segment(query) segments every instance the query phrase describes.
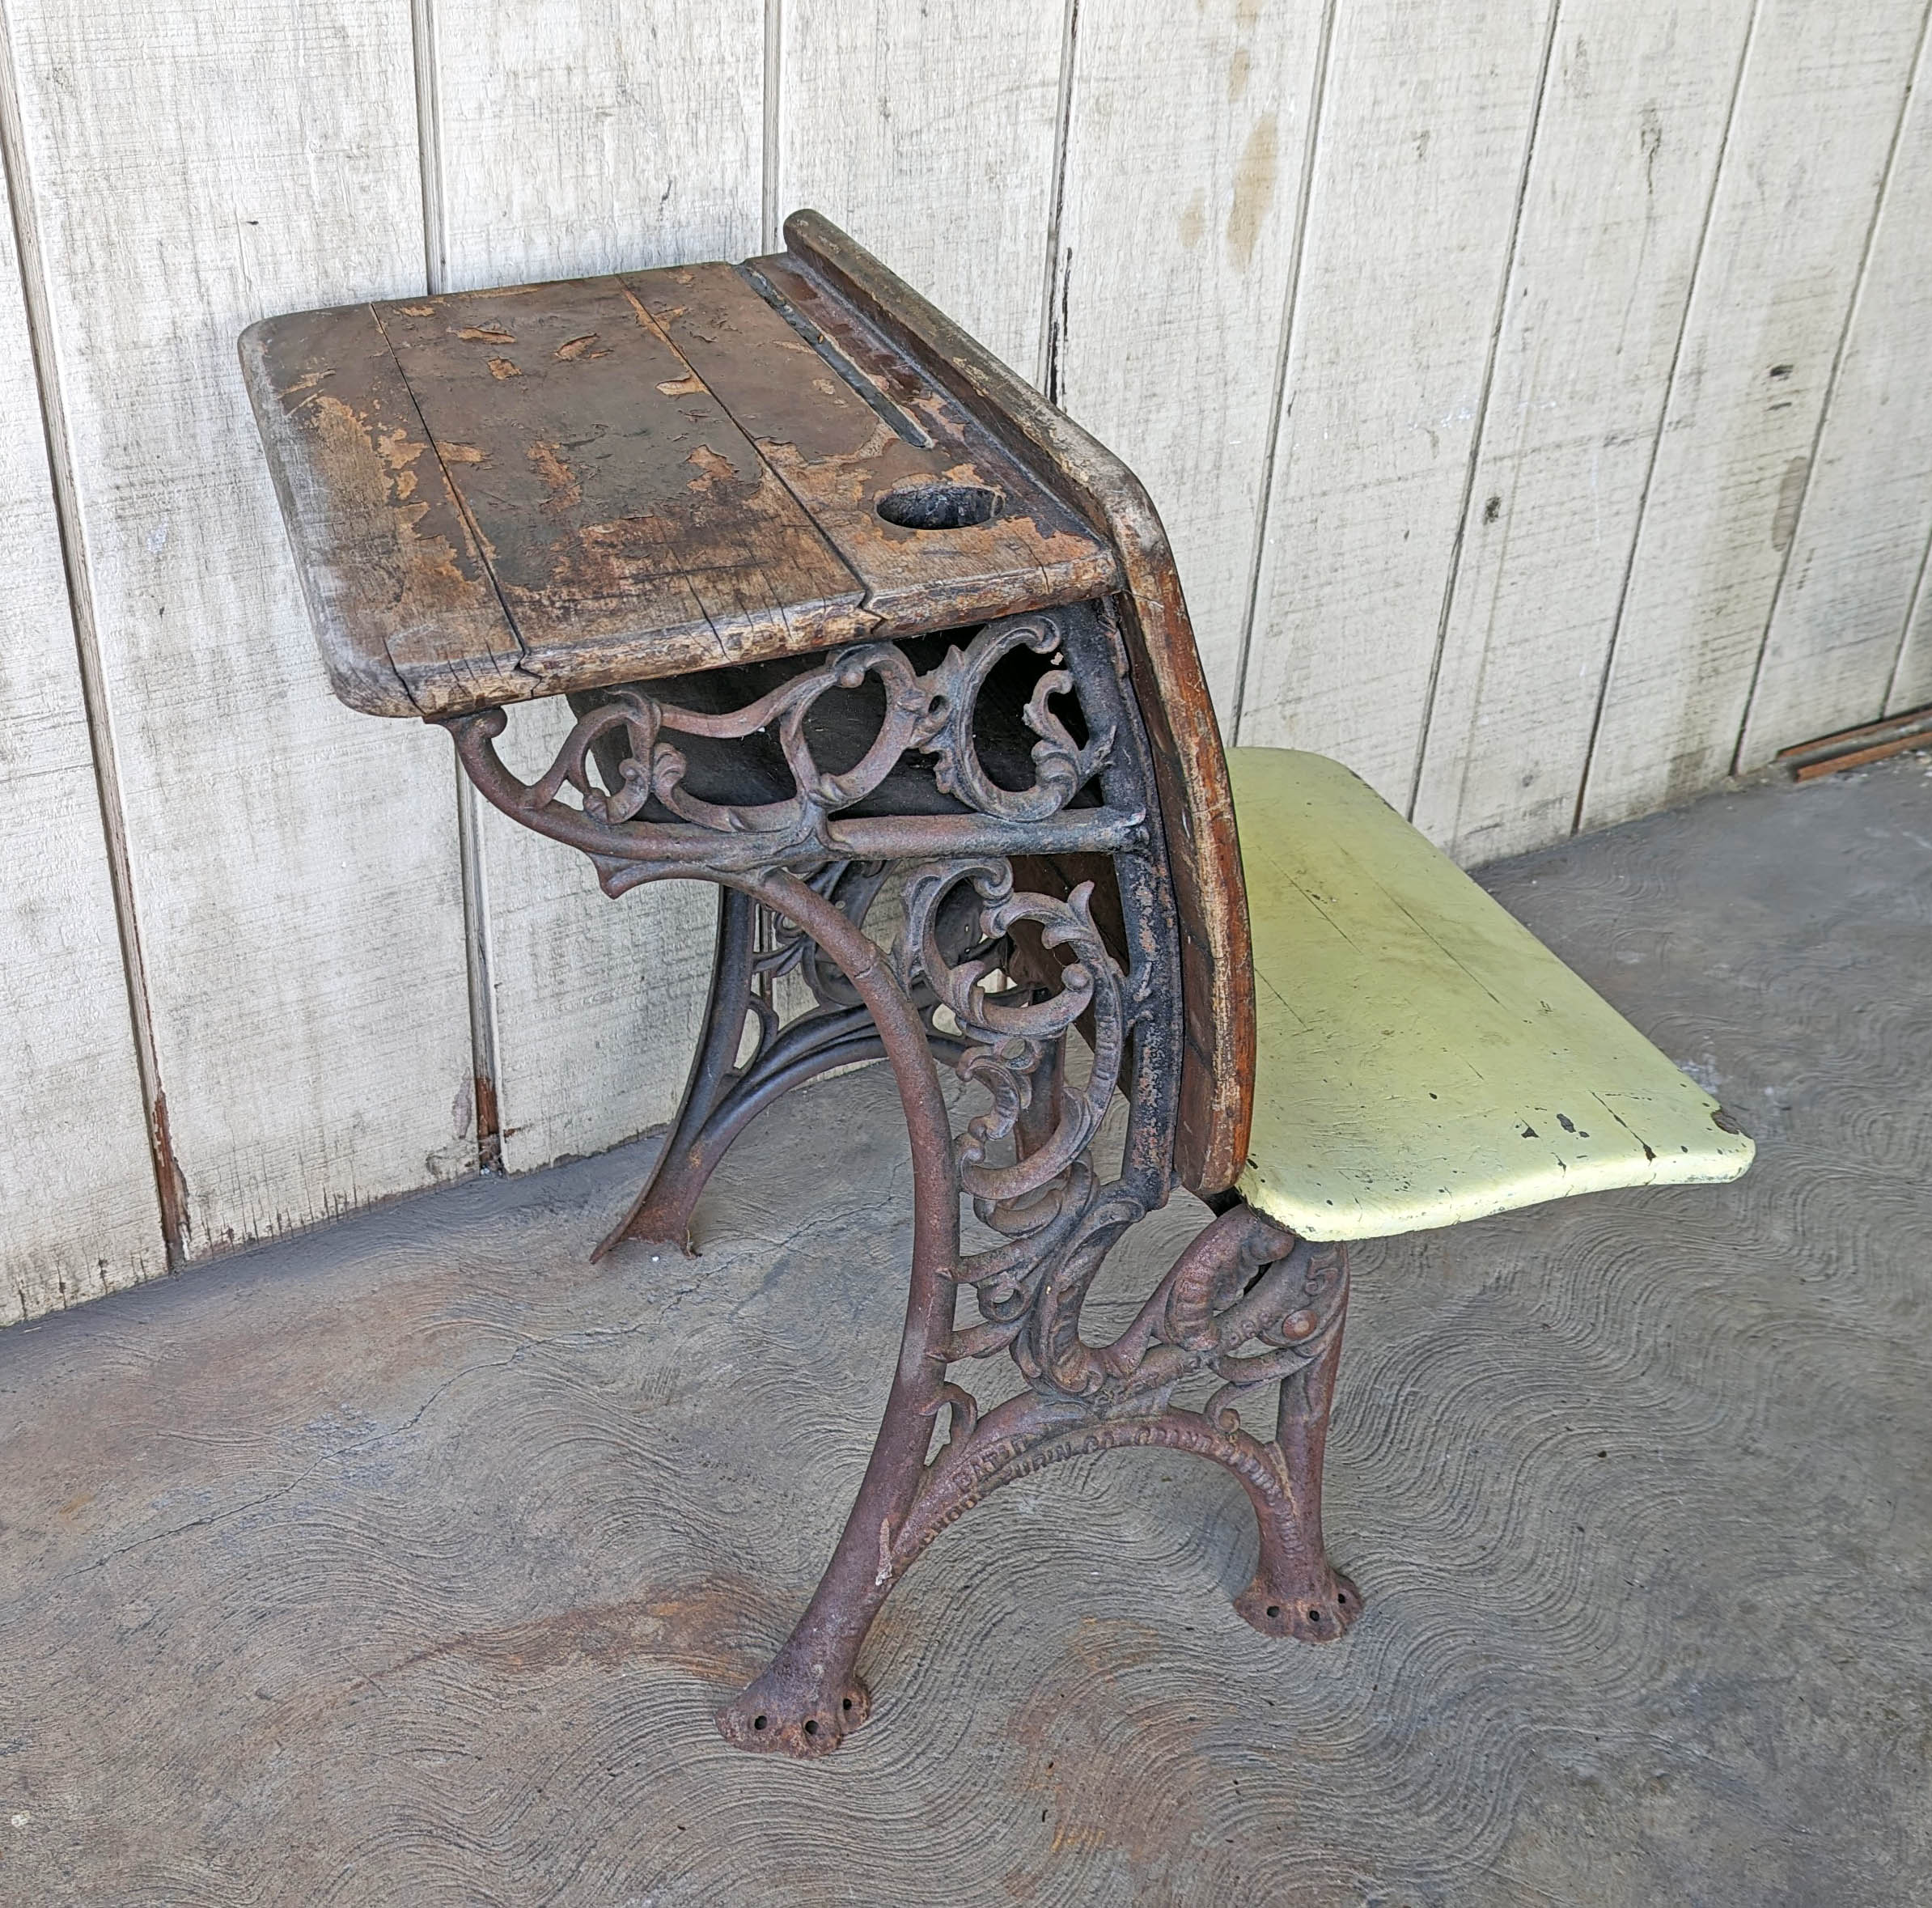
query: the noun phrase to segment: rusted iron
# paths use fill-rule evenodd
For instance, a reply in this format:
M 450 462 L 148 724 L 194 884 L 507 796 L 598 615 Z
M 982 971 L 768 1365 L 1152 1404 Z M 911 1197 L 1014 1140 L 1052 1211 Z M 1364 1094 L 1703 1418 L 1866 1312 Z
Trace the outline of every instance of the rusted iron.
M 1179 941 L 1146 733 L 1130 695 L 1121 634 L 1106 613 L 1077 604 L 989 624 L 914 657 L 906 644 L 857 643 L 772 683 L 754 670 L 720 672 L 708 688 L 641 683 L 578 697 L 578 721 L 543 775 L 523 783 L 497 754 L 502 710 L 446 719 L 468 772 L 505 814 L 588 853 L 611 894 L 660 878 L 704 876 L 722 889 L 709 1014 L 679 1114 L 651 1181 L 612 1236 L 686 1244 L 693 1206 L 737 1131 L 794 1085 L 850 1060 L 883 1055 L 893 1069 L 911 1138 L 914 1181 L 913 1256 L 905 1335 L 878 1440 L 841 1538 L 803 1618 L 769 1669 L 718 1715 L 733 1743 L 812 1757 L 833 1748 L 870 1708 L 856 1658 L 878 1608 L 933 1538 L 1002 1484 L 1068 1456 L 1156 1444 L 1222 1464 L 1247 1490 L 1261 1531 L 1258 1565 L 1236 1608 L 1266 1633 L 1327 1641 L 1346 1630 L 1360 1599 L 1325 1559 L 1319 1514 L 1323 1444 L 1347 1296 L 1343 1249 L 1306 1244 L 1239 1205 L 1221 1214 L 1179 1258 L 1124 1333 L 1095 1345 L 1081 1333 L 1083 1303 L 1108 1252 L 1173 1189 L 1182 1027 Z M 1006 1355 L 1027 1389 L 983 1413 L 959 1369 Z M 1113 1094 L 1124 1089 L 1130 1108 L 1121 1172 L 1104 1178 L 1093 1144 Z M 1104 909 L 1091 879 L 1049 893 L 1018 885 L 1021 867 L 1099 867 L 1112 877 Z M 900 874 L 904 923 L 890 948 L 866 934 L 866 916 L 892 871 Z M 955 1134 L 938 1081 L 943 1062 L 988 1102 Z M 806 982 L 814 1006 L 782 1024 L 761 981 L 788 971 Z M 961 1198 L 998 1235 L 996 1245 L 962 1253 Z M 1246 1428 L 1242 1406 L 1275 1390 L 1270 1433 Z M 1076 1027 L 1091 1055 L 1078 1086 L 1064 1063 Z M 959 1288 L 973 1291 L 977 1321 L 955 1323 Z M 864 811 L 866 854 L 854 852 L 854 811 Z M 761 952 L 757 909 L 779 924 Z
M 815 662 L 833 647 L 971 627 L 1066 604 L 1109 604 L 1154 754 L 1186 997 L 1176 1170 L 1203 1197 L 1233 1185 L 1244 1166 L 1254 1057 L 1254 1014 L 1245 903 L 1222 746 L 1166 536 L 1142 486 L 1118 460 L 824 219 L 800 213 L 786 221 L 785 252 L 735 266 L 714 263 L 389 301 L 265 319 L 242 337 L 242 362 L 331 681 L 351 707 L 398 716 L 439 717 L 790 658 Z M 843 851 L 871 858 L 873 821 L 849 814 Z M 985 832 L 958 830 L 933 851 L 987 848 Z
M 737 1133 L 794 1086 L 849 1061 L 883 1057 L 893 1069 L 913 1144 L 914 1238 L 905 1332 L 879 1437 L 844 1533 L 799 1626 L 770 1667 L 718 1719 L 732 1741 L 811 1756 L 833 1748 L 866 1714 L 857 1654 L 879 1605 L 938 1533 L 1003 1483 L 1073 1454 L 1138 1444 L 1195 1452 L 1239 1478 L 1260 1522 L 1260 1562 L 1237 1608 L 1260 1630 L 1324 1640 L 1347 1628 L 1358 1599 L 1322 1554 L 1319 1501 L 1324 1436 L 1347 1291 L 1344 1259 L 1228 1202 L 1247 1156 L 1256 1043 L 1248 916 L 1225 761 L 1169 546 L 1146 493 L 1124 465 L 833 227 L 799 214 L 775 257 L 298 314 L 251 328 L 241 355 L 332 680 L 352 707 L 441 722 L 474 787 L 517 823 L 587 854 L 607 894 L 674 877 L 712 880 L 722 893 L 708 1015 L 677 1116 L 650 1181 L 610 1237 L 687 1248 L 694 1203 Z M 1184 1185 L 1219 1215 L 1174 1265 L 1126 1333 L 1096 1345 L 1081 1331 L 1086 1294 L 1113 1245 Z M 517 703 L 561 694 L 578 719 L 545 772 L 525 782 L 497 750 Z M 983 1413 L 961 1374 L 1010 1356 L 1025 1389 Z M 1129 1109 L 1120 1169 L 1107 1177 L 1095 1140 L 1116 1092 Z M 939 1065 L 983 1101 L 952 1131 Z M 905 919 L 891 941 L 868 925 L 889 882 Z M 962 1198 L 997 1242 L 961 1253 Z M 777 982 L 790 974 L 812 1004 L 782 1020 Z M 1272 1429 L 1244 1418 L 1273 1389 Z M 955 1322 L 963 1286 L 978 1317 Z

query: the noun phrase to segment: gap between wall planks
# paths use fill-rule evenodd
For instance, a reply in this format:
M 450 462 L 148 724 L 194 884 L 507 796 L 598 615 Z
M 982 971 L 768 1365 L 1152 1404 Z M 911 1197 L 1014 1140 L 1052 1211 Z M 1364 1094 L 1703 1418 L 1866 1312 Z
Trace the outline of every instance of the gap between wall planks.
M 1181 571 L 1211 695 L 1231 733 L 1250 581 L 1266 477 L 1272 411 L 1256 395 L 1279 357 L 1327 11 L 1299 0 L 1260 0 L 1238 10 L 1176 11 L 1161 36 L 1161 114 L 1147 112 L 1147 23 L 1140 9 L 1121 0 L 1082 0 L 1073 57 L 1055 254 L 1050 262 L 1045 391 L 1125 459 L 1159 500 Z
M 1597 828 L 1656 808 L 1719 781 L 1731 770 L 1780 574 L 1799 511 L 1864 250 L 1926 17 L 1925 0 L 1875 0 L 1855 8 L 1818 7 L 1802 0 L 1761 0 L 1625 597 L 1578 818 Z M 1828 717 L 1777 740 L 1793 743 L 1836 726 Z
M 1495 370 L 1477 446 L 1414 804 L 1416 824 L 1464 863 L 1484 862 L 1566 834 L 1572 821 L 1616 611 L 1753 11 L 1753 0 L 1682 0 L 1667 32 L 1629 34 L 1624 0 L 1564 0 L 1535 136 L 1523 207 L 1508 269 Z
M 845 229 L 1008 364 L 1030 375 L 1040 358 L 1043 269 L 1051 211 L 1066 19 L 1063 6 L 1029 0 L 926 0 L 924 5 L 854 5 L 852 0 L 783 0 L 776 194 L 782 211 L 813 206 Z
M 167 1100 L 189 1256 L 317 1219 L 474 1165 L 468 1044 L 452 812 L 439 738 L 354 717 L 327 694 L 235 359 L 235 333 L 266 312 L 420 284 L 420 229 L 406 14 L 337 0 L 314 0 L 294 37 L 279 8 L 176 0 L 164 32 L 149 14 L 66 0 L 9 0 L 25 178 L 43 260 L 52 366 L 64 397 L 75 519 L 66 526 L 89 579 L 108 719 L 94 745 L 113 749 L 151 1012 L 158 1088 Z M 90 1202 L 68 1227 L 93 1236 L 104 1220 Z
M 7 791 L 6 851 L 0 856 L 0 1077 L 8 1096 L 0 1156 L 0 1322 L 31 1317 L 125 1286 L 165 1270 L 166 1255 L 98 787 L 12 218 L 0 218 L 0 571 L 8 581 L 0 617 L 0 771 Z M 4 19 L 0 17 L 0 131 L 13 146 L 12 82 Z
M 548 10 L 540 36 L 517 0 L 468 6 L 452 32 L 443 0 L 418 0 L 434 69 L 422 135 L 426 165 L 435 165 L 440 217 L 430 248 L 445 262 L 444 290 L 462 290 L 756 252 L 762 225 L 765 50 L 762 0 L 728 0 L 701 13 L 666 13 L 645 36 L 627 0 L 587 0 Z M 646 886 L 616 903 L 602 895 L 587 860 L 511 823 L 468 795 L 475 808 L 476 896 L 503 1166 L 517 1171 L 604 1149 L 671 1117 L 681 1089 L 706 986 L 715 905 L 710 889 L 689 882 Z M 533 775 L 546 765 L 572 719 L 566 705 L 547 702 L 517 709 L 502 742 L 506 759 Z
M 1452 559 L 1534 112 L 1552 36 L 1554 0 L 1482 0 L 1451 8 L 1426 0 L 1341 0 L 1332 23 L 1299 276 L 1289 316 L 1278 442 L 1254 608 L 1239 739 L 1243 744 L 1311 748 L 1337 756 L 1406 811 L 1430 687 L 1447 567 Z
M 1917 79 L 1907 103 L 1885 195 L 1770 623 L 1740 752 L 1740 766 L 1755 768 L 1791 743 L 1932 702 L 1932 656 L 1903 654 L 1932 530 L 1932 379 L 1926 375 L 1932 335 L 1932 102 L 1925 91 L 1932 47 L 1921 39 Z

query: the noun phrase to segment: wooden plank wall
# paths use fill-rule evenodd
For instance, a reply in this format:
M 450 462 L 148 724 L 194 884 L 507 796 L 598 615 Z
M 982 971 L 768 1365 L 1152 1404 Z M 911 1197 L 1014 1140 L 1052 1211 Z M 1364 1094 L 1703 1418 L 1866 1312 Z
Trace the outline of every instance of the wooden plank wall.
M 710 897 L 686 885 L 604 901 L 585 867 L 466 798 L 441 736 L 340 710 L 322 684 L 233 362 L 235 333 L 262 314 L 329 302 L 752 252 L 803 203 L 843 223 L 1129 458 L 1167 517 L 1223 724 L 1240 740 L 1338 754 L 1466 862 L 1519 850 L 1674 802 L 1815 733 L 1932 702 L 1932 409 L 1921 369 L 1932 312 L 1932 104 L 1926 95 L 1927 0 L 1824 10 L 1793 0 L 1205 0 L 1178 10 L 1142 0 L 716 0 L 639 9 L 612 0 L 168 0 L 135 11 L 73 0 L 0 0 L 0 129 L 11 218 L 0 230 L 0 522 L 11 582 L 0 620 L 0 778 L 15 824 L 0 875 L 0 1317 L 28 1317 L 268 1234 L 498 1162 L 514 1170 L 605 1147 L 668 1115 L 701 992 Z M 559 723 L 527 709 L 506 748 L 534 765 Z

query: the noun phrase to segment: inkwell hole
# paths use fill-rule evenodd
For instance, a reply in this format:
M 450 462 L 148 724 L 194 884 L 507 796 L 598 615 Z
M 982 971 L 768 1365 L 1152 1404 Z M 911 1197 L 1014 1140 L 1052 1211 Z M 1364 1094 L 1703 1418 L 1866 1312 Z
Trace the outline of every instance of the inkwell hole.
M 935 481 L 904 485 L 888 491 L 877 501 L 877 513 L 885 520 L 897 526 L 917 530 L 955 529 L 986 524 L 998 514 L 1001 502 L 999 493 L 989 486 Z

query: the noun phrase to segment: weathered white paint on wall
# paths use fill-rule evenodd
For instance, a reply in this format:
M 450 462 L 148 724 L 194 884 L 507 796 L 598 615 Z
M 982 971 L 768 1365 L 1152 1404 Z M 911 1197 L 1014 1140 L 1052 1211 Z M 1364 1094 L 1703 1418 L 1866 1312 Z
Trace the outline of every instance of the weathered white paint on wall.
M 1932 705 L 1932 537 L 1921 553 L 1915 596 L 1907 617 L 1905 636 L 1884 712 L 1894 715 Z
M 172 0 L 164 15 L 71 0 L 8 0 L 29 213 L 38 232 L 51 337 L 73 464 L 77 536 L 99 640 L 152 1017 L 159 1086 L 168 1106 L 190 1255 L 279 1231 L 472 1168 L 475 1160 L 457 869 L 444 742 L 411 726 L 361 720 L 333 702 L 321 675 L 235 361 L 236 333 L 263 314 L 421 283 L 417 155 L 407 14 L 351 0 L 310 0 L 296 35 L 282 5 Z
M 1431 0 L 1341 0 L 1334 19 L 1301 268 L 1290 316 L 1286 385 L 1240 722 L 1242 744 L 1311 748 L 1337 756 L 1406 812 L 1430 698 L 1447 582 L 1467 492 L 1529 138 L 1550 43 L 1554 0 L 1481 0 L 1451 8 Z
M 1462 860 L 1484 861 L 1568 833 L 1589 745 L 1597 701 L 1754 0 L 1683 0 L 1656 32 L 1629 34 L 1627 0 L 1567 0 L 1558 22 L 1502 308 L 1502 332 L 1455 562 L 1413 818 Z
M 1907 107 L 1888 186 L 1773 616 L 1745 728 L 1742 758 L 1751 766 L 1781 748 L 1830 731 L 1877 720 L 1888 708 L 1913 708 L 1932 697 L 1932 685 L 1894 682 L 1932 528 L 1932 100 L 1926 97 L 1928 49 L 1921 47 L 1918 80 Z
M 756 249 L 761 226 L 763 0 L 710 0 L 704 8 L 638 7 L 625 0 L 419 0 L 434 62 L 434 141 L 446 290 L 513 284 L 671 262 L 696 255 L 739 257 Z
M 6 850 L 0 854 L 0 1085 L 7 1105 L 0 1137 L 0 1321 L 29 1317 L 125 1285 L 165 1269 L 166 1259 L 88 731 L 11 222 L 0 218 L 0 778 L 6 800 Z
M 434 283 L 455 290 L 751 253 L 760 248 L 763 174 L 763 9 L 760 0 L 727 0 L 703 11 L 663 10 L 646 15 L 616 0 L 418 0 L 421 55 L 432 62 L 425 148 L 430 180 L 428 236 Z M 465 793 L 477 825 L 475 914 L 491 1023 L 485 1066 L 493 1070 L 503 1165 L 516 1171 L 603 1149 L 671 1117 L 681 1090 L 707 978 L 701 969 L 716 908 L 712 893 L 685 882 L 645 888 L 615 905 L 600 893 L 589 863 L 519 827 Z M 518 710 L 503 741 L 505 757 L 540 774 L 570 719 L 561 704 Z
M 1601 826 L 1674 801 L 1722 778 L 1731 769 L 1774 595 L 1803 498 L 1835 363 L 1926 16 L 1924 0 L 1875 0 L 1854 8 L 1819 7 L 1802 0 L 1761 0 L 1625 594 L 1582 804 L 1584 825 Z
M 682 1075 L 712 904 L 680 886 L 605 901 L 578 858 L 473 811 L 466 924 L 454 768 L 443 737 L 339 710 L 321 680 L 232 358 L 234 334 L 259 315 L 338 300 L 753 252 L 794 205 L 816 203 L 1121 448 L 1147 477 L 1172 528 L 1217 699 L 1242 736 L 1337 753 L 1470 859 L 1642 812 L 1818 729 L 1932 700 L 1932 425 L 1919 346 L 1932 316 L 1932 111 L 1907 83 L 1923 52 L 1927 0 L 1820 10 L 1797 0 L 1213 0 L 1178 11 L 1145 1 L 732 0 L 637 8 L 612 0 L 163 0 L 137 11 L 69 0 L 0 0 L 11 49 L 10 151 L 40 264 L 0 257 L 0 494 L 12 581 L 0 672 L 0 782 L 36 830 L 0 869 L 0 1066 L 28 1117 L 0 1133 L 0 1310 L 36 1310 L 159 1270 L 163 1254 L 94 765 L 116 786 L 159 1085 L 172 1117 L 189 1256 L 474 1168 L 474 1070 L 494 1077 L 511 1167 L 600 1147 L 667 1116 Z M 104 685 L 89 734 L 19 307 L 23 282 L 42 316 L 83 621 Z M 564 712 L 526 710 L 506 748 L 534 762 Z M 57 658 L 31 681 L 9 666 L 24 646 Z
M 1233 719 L 1273 420 L 1272 384 L 1297 236 L 1304 158 L 1323 44 L 1324 8 L 1292 0 L 1155 15 L 1133 0 L 1087 0 L 1078 11 L 1044 389 L 1128 460 L 1152 493 L 1174 547 L 1210 688 L 1224 723 Z M 1148 74 L 1159 63 L 1163 110 L 1148 112 Z
M 774 109 L 776 208 L 815 207 L 848 230 L 1023 375 L 1035 375 L 1040 353 L 1065 26 L 1062 7 L 1035 0 L 927 0 L 917 6 L 848 0 L 780 0 L 781 57 Z

